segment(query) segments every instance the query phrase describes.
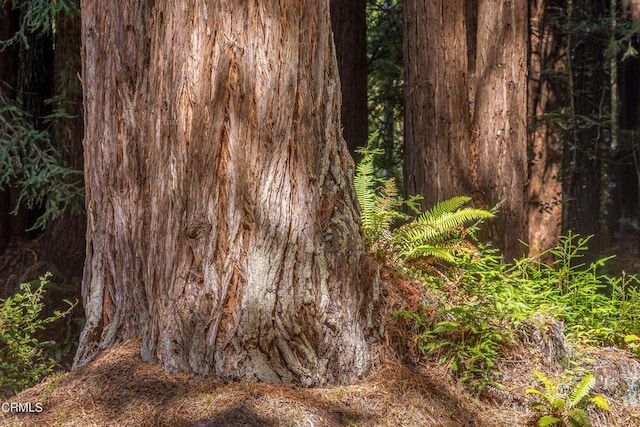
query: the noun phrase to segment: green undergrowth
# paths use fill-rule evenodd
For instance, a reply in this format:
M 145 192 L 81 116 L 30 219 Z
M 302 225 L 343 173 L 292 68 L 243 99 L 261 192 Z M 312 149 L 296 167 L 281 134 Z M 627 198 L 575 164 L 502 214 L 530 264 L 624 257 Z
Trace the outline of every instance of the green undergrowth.
M 589 238 L 570 234 L 561 237 L 559 245 L 534 257 L 524 257 L 509 263 L 505 262 L 497 249 L 478 241 L 476 233 L 484 221 L 489 220 L 497 213 L 468 207 L 469 197 L 458 197 L 444 201 L 425 212 L 418 212 L 416 198 L 404 200 L 399 196 L 393 180 L 374 177 L 371 159 L 375 152 L 364 150 L 364 158 L 357 168 L 356 190 L 360 204 L 362 224 L 370 250 L 374 255 L 392 262 L 398 269 L 422 282 L 430 297 L 415 310 L 396 313 L 412 322 L 420 351 L 435 357 L 447 366 L 472 388 L 479 390 L 488 385 L 498 385 L 501 374 L 497 368 L 500 355 L 515 341 L 526 322 L 532 320 L 537 313 L 550 313 L 565 324 L 565 332 L 569 340 L 579 345 L 616 346 L 638 351 L 640 331 L 640 298 L 636 276 L 611 276 L 606 274 L 607 257 L 586 263 Z
M 68 309 L 63 311 L 55 310 L 51 316 L 44 316 L 43 311 L 45 307 L 43 299 L 51 275 L 49 273 L 39 279 L 26 283 L 21 284 L 18 292 L 6 299 L 0 299 L 0 397 L 14 394 L 36 383 L 42 378 L 52 372 L 57 367 L 56 352 L 60 350 L 60 346 L 53 342 L 40 340 L 37 336 L 39 331 L 43 330 L 45 326 L 67 316 L 76 304 L 66 301 Z

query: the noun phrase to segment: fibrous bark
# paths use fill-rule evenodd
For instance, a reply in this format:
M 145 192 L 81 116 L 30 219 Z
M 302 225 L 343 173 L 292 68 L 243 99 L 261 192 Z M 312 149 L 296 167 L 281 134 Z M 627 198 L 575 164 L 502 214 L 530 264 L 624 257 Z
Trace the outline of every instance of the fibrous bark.
M 405 134 L 404 159 L 405 189 L 408 194 L 422 194 L 424 208 L 429 207 L 445 199 L 458 195 L 471 193 L 473 184 L 467 170 L 470 161 L 469 144 L 471 136 L 467 72 L 467 38 L 464 15 L 465 9 L 463 0 L 447 1 L 418 1 L 404 1 L 404 49 L 406 86 L 405 91 Z
M 312 385 L 346 381 L 366 373 L 373 362 L 367 332 L 376 291 L 365 257 L 352 181 L 353 163 L 340 134 L 340 92 L 327 0 L 251 2 L 225 1 L 137 1 L 107 2 L 95 0 L 83 3 L 85 131 L 85 177 L 87 184 L 88 248 L 83 287 L 87 323 L 74 364 L 79 367 L 92 359 L 98 350 L 135 336 L 143 336 L 142 358 L 159 361 L 169 372 L 186 372 L 198 376 L 213 374 L 224 379 L 250 378 L 268 382 L 283 381 Z

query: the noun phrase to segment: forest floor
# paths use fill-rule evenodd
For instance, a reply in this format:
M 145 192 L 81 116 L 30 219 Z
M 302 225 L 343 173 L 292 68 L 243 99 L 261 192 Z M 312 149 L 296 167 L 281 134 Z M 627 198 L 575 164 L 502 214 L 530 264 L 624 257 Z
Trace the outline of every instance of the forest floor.
M 445 367 L 429 362 L 413 368 L 393 360 L 387 361 L 368 377 L 352 385 L 325 388 L 305 389 L 289 385 L 277 385 L 243 382 L 225 384 L 212 380 L 198 382 L 185 375 L 168 375 L 156 364 L 142 362 L 139 356 L 140 342 L 133 340 L 102 353 L 96 360 L 83 368 L 67 373 L 58 373 L 6 401 L 31 405 L 32 411 L 42 404 L 42 413 L 0 414 L 0 426 L 186 426 L 203 427 L 242 426 L 246 427 L 305 426 L 392 426 L 421 427 L 436 426 L 449 427 L 484 426 L 509 427 L 534 425 L 525 392 L 531 381 L 530 371 L 536 363 L 526 359 L 514 361 L 519 375 L 508 374 L 509 381 L 504 383 L 506 390 L 487 389 L 479 396 L 472 395 L 453 378 Z M 612 427 L 640 426 L 640 408 L 627 407 L 611 401 L 612 407 L 610 412 L 595 412 L 591 414 L 594 426 Z
M 526 394 L 527 388 L 539 386 L 532 377 L 535 368 L 555 379 L 562 377 L 562 369 L 550 362 L 544 349 L 525 343 L 515 343 L 503 357 L 498 367 L 503 374 L 500 382 L 505 388 L 486 387 L 481 394 L 473 393 L 451 374 L 450 369 L 427 357 L 403 354 L 402 359 L 420 360 L 416 363 L 401 362 L 395 351 L 388 349 L 384 362 L 369 376 L 351 385 L 309 389 L 294 386 L 244 382 L 224 383 L 214 380 L 196 381 L 185 375 L 168 375 L 156 364 L 140 361 L 140 341 L 132 340 L 102 352 L 96 360 L 81 369 L 69 372 L 59 372 L 15 396 L 0 399 L 0 426 L 192 426 L 196 427 L 235 426 L 325 426 L 464 427 L 479 426 L 513 427 L 534 425 L 535 413 L 528 407 L 532 397 Z M 35 265 L 36 256 L 27 244 L 9 250 L 14 262 L 0 256 L 0 285 L 34 279 L 43 267 Z M 619 427 L 640 426 L 640 407 L 627 406 L 610 400 L 611 411 L 590 411 L 593 425 L 603 427 Z M 393 273 L 385 275 L 385 307 L 386 315 L 406 305 L 414 304 L 417 290 Z M 10 413 L 4 409 L 13 402 L 33 411 L 42 406 L 42 412 Z M 410 334 L 400 338 L 406 348 L 412 348 Z M 389 326 L 388 334 L 402 335 Z M 2 299 L 10 289 L 0 289 Z M 627 356 L 620 351 L 619 359 L 624 362 Z

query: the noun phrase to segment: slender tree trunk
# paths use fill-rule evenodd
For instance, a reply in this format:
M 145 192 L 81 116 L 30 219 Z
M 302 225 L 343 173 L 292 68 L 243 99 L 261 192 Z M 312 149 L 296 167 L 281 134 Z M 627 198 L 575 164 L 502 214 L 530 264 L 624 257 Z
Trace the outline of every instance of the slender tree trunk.
M 422 194 L 424 208 L 429 207 L 442 200 L 458 195 L 471 192 L 474 184 L 467 171 L 470 159 L 469 144 L 471 140 L 467 72 L 467 39 L 464 15 L 464 0 L 408 0 L 403 3 L 404 25 L 405 98 L 404 157 L 405 190 L 407 194 Z
M 61 152 L 64 165 L 80 171 L 83 167 L 83 125 L 82 90 L 79 78 L 81 70 L 81 27 L 79 11 L 79 1 L 76 1 L 77 15 L 62 14 L 56 22 L 56 35 L 53 68 L 54 91 L 59 97 L 59 106 L 71 117 L 57 120 L 52 130 L 52 139 L 56 147 Z M 69 277 L 81 277 L 85 253 L 86 216 L 82 213 L 66 212 L 59 218 L 48 224 L 43 236 L 40 240 L 40 259 L 56 265 L 57 270 Z
M 527 239 L 526 185 L 528 176 L 526 144 L 527 138 L 526 126 L 527 112 L 527 61 L 528 9 L 526 0 L 478 0 L 476 60 L 474 74 L 474 96 L 471 149 L 472 153 L 471 173 L 475 182 L 475 202 L 488 207 L 500 203 L 500 214 L 492 223 L 495 227 L 491 237 L 498 243 L 507 259 L 522 255 L 526 249 L 519 242 Z
M 251 2 L 164 2 L 87 0 L 82 9 L 85 104 L 85 177 L 87 185 L 88 247 L 83 286 L 87 322 L 74 365 L 80 366 L 91 360 L 98 350 L 141 335 L 144 360 L 159 360 L 166 370 L 227 379 L 249 378 L 264 381 L 290 381 L 306 385 L 343 382 L 365 374 L 373 362 L 369 332 L 376 288 L 364 251 L 352 181 L 353 165 L 340 130 L 340 88 L 330 25 L 329 4 L 326 0 Z
M 530 5 L 530 13 L 529 100 L 528 104 L 530 121 L 533 130 L 529 135 L 530 156 L 529 161 L 529 225 L 528 242 L 530 246 L 530 256 L 557 245 L 561 229 L 562 207 L 562 195 L 561 179 L 563 128 L 557 119 L 567 106 L 568 101 L 566 97 L 567 89 L 563 83 L 562 75 L 565 55 L 564 40 L 561 30 L 561 24 L 564 19 L 564 8 L 563 1 L 544 0 L 531 0 Z
M 341 118 L 344 138 L 351 154 L 355 159 L 359 157 L 355 151 L 357 148 L 366 146 L 368 131 L 367 82 L 366 9 L 366 0 L 330 0 L 331 19 L 341 84 L 342 102 Z

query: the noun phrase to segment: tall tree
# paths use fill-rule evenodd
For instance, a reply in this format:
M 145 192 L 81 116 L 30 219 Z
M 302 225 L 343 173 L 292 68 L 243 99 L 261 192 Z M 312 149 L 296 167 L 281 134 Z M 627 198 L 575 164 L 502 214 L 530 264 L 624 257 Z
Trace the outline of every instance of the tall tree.
M 530 158 L 529 163 L 529 226 L 528 241 L 532 254 L 551 248 L 557 245 L 561 229 L 562 207 L 562 192 L 561 177 L 563 140 L 566 136 L 563 131 L 566 123 L 564 116 L 569 106 L 564 68 L 566 68 L 566 48 L 563 27 L 565 15 L 565 0 L 531 0 L 530 5 L 530 38 L 529 77 L 529 119 L 532 130 L 529 135 Z
M 342 101 L 341 117 L 344 138 L 351 153 L 354 158 L 358 157 L 355 149 L 366 146 L 368 130 L 367 89 L 367 58 L 366 31 L 367 27 L 366 16 L 366 0 L 330 0 L 331 20 L 341 85 Z
M 159 360 L 166 370 L 228 378 L 252 378 L 264 381 L 291 381 L 306 385 L 344 382 L 367 372 L 373 361 L 368 333 L 376 291 L 360 233 L 352 179 L 353 164 L 341 135 L 338 71 L 333 47 L 328 0 L 241 2 L 234 0 L 169 2 L 88 0 L 82 4 L 83 68 L 85 111 L 85 179 L 87 184 L 88 246 L 83 288 L 87 321 L 74 365 L 85 365 L 99 350 L 133 337 L 142 337 L 142 355 L 145 360 Z
M 507 257 L 518 256 L 523 250 L 518 240 L 526 240 L 525 186 L 527 178 L 526 133 L 527 10 L 526 3 L 505 0 L 449 1 L 435 0 L 408 0 L 404 2 L 406 79 L 405 104 L 405 175 L 407 191 L 425 195 L 425 205 L 463 193 L 472 194 L 476 204 L 486 208 L 501 203 L 501 211 L 491 234 Z
M 472 116 L 472 162 L 471 171 L 475 184 L 475 199 L 483 205 L 501 204 L 500 213 L 493 223 L 495 228 L 491 236 L 503 250 L 507 258 L 521 255 L 524 249 L 520 242 L 527 239 L 526 185 L 527 181 L 527 60 L 528 28 L 528 9 L 526 0 L 478 0 L 476 31 L 475 67 L 471 68 L 473 97 Z
M 405 135 L 404 158 L 405 191 L 409 194 L 422 194 L 425 207 L 431 206 L 444 199 L 471 192 L 474 184 L 469 176 L 471 129 L 470 124 L 467 49 L 467 37 L 465 23 L 465 0 L 408 0 L 403 3 L 404 8 L 405 108 Z

